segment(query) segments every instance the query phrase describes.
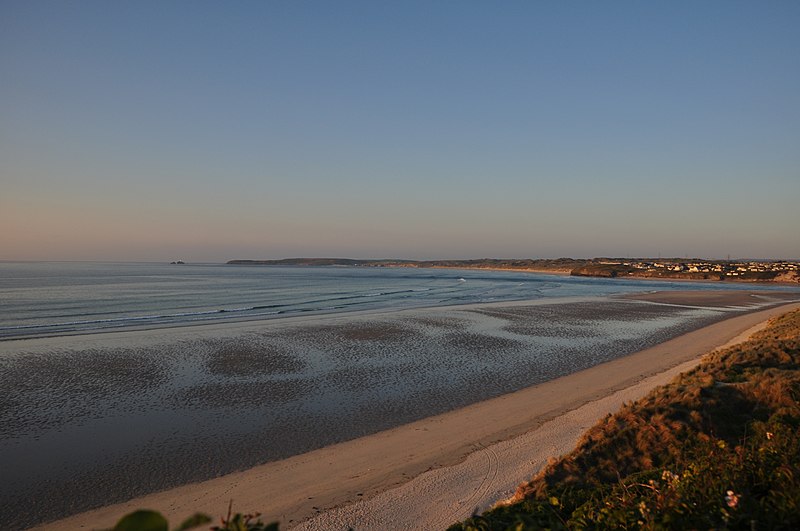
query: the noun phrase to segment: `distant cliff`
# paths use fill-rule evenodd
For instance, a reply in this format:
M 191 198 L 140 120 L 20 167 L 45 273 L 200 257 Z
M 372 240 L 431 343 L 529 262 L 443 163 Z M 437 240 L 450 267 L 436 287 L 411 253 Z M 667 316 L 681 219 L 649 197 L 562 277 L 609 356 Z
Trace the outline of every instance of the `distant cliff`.
M 692 280 L 699 280 L 720 281 L 725 280 L 724 274 L 716 272 L 696 272 L 661 270 L 644 270 L 622 265 L 610 265 L 604 264 L 590 263 L 582 267 L 577 268 L 570 273 L 574 276 L 605 277 L 609 278 L 626 277 L 657 279 Z

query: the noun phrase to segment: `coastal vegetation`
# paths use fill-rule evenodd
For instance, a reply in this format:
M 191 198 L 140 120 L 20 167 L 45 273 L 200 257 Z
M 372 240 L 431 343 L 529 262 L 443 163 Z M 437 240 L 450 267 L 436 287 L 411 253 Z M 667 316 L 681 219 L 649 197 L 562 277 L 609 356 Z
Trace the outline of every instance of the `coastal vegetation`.
M 773 320 L 768 327 L 737 346 L 711 353 L 698 367 L 601 421 L 588 431 L 573 452 L 551 463 L 528 483 L 521 485 L 512 498 L 488 512 L 452 526 L 450 530 L 645 528 L 693 529 L 706 528 L 751 529 L 800 529 L 800 311 L 794 311 Z

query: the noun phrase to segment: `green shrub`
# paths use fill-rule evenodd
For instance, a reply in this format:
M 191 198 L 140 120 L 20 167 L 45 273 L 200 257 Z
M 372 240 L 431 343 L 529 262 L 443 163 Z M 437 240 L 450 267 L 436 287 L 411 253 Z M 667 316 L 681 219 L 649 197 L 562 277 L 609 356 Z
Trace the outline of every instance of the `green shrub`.
M 149 510 L 137 510 L 122 517 L 113 529 L 108 531 L 169 531 L 168 520 L 158 512 Z M 266 524 L 261 521 L 258 513 L 244 515 L 240 513 L 231 516 L 231 510 L 230 505 L 227 517 L 221 518 L 221 526 L 212 526 L 210 531 L 278 531 L 279 527 L 277 522 Z M 196 513 L 181 524 L 173 531 L 185 531 L 211 522 L 211 517 L 201 513 Z

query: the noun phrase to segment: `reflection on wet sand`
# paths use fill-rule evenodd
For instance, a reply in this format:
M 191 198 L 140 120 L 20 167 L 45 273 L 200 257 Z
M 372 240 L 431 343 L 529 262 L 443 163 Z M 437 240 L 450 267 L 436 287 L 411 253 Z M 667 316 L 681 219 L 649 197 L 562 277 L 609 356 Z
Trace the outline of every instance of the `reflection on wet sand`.
M 85 349 L 32 348 L 0 360 L 0 444 L 5 480 L 0 487 L 0 528 L 18 528 L 148 492 L 227 473 L 392 427 L 507 393 L 629 354 L 730 315 L 732 310 L 717 308 L 692 308 L 632 300 L 597 299 L 592 301 L 412 310 L 395 313 L 313 320 L 298 324 L 252 323 L 246 331 L 176 340 L 165 334 L 163 341 L 123 347 L 112 344 Z

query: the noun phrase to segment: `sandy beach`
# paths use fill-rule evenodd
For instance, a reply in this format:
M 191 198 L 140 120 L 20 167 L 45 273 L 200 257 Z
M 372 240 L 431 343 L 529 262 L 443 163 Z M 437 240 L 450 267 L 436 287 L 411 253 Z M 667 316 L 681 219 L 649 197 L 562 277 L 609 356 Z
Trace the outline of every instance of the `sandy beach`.
M 582 431 L 625 401 L 633 400 L 696 363 L 700 356 L 748 332 L 773 316 L 789 310 L 794 304 L 742 313 L 631 354 L 559 378 L 390 429 L 212 479 L 188 484 L 79 514 L 39 527 L 43 529 L 89 529 L 111 526 L 124 512 L 143 507 L 161 510 L 174 522 L 198 510 L 215 515 L 224 514 L 231 499 L 235 510 L 261 512 L 266 518 L 280 520 L 287 528 L 300 525 L 305 529 L 381 529 L 442 528 L 511 494 L 517 484 L 536 472 L 550 458 L 572 449 Z M 740 306 L 753 303 L 779 302 L 779 298 L 797 295 L 710 292 L 648 302 L 653 305 L 712 306 Z M 510 326 L 522 327 L 527 306 L 477 307 L 475 311 L 523 315 Z M 338 331 L 355 339 L 370 331 L 361 326 Z M 645 301 L 654 294 L 642 294 Z M 636 305 L 637 311 L 650 306 Z

